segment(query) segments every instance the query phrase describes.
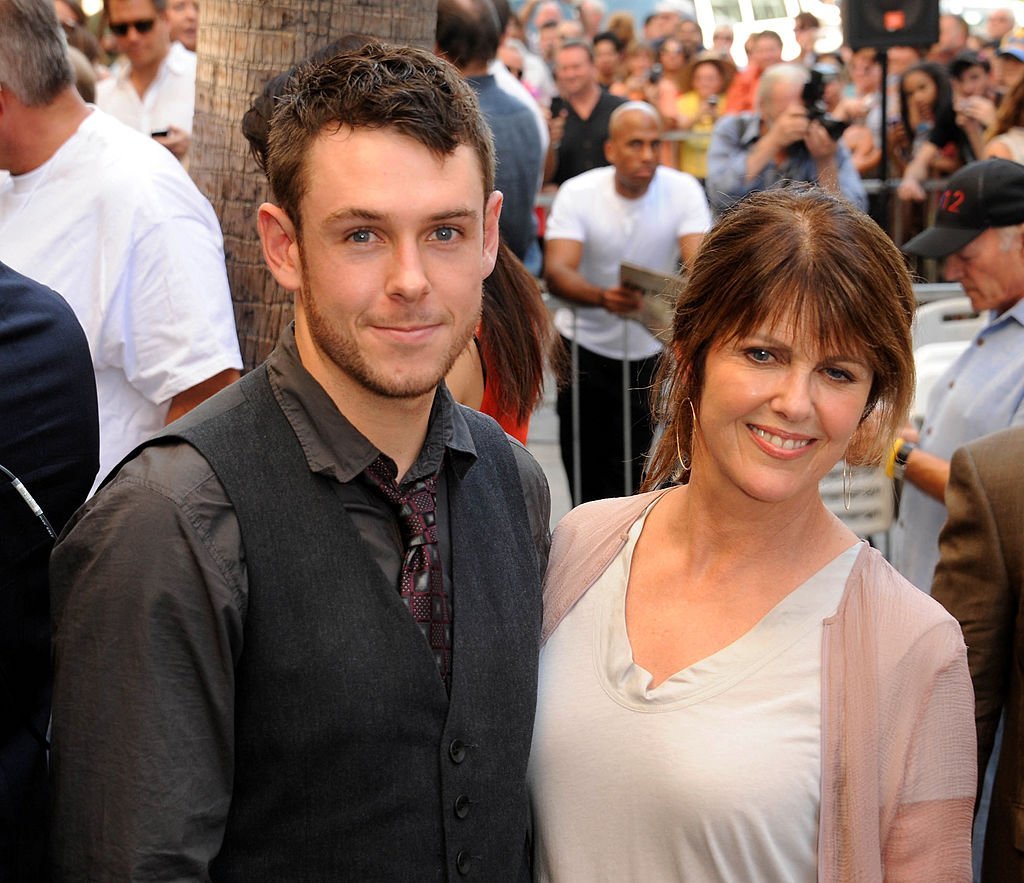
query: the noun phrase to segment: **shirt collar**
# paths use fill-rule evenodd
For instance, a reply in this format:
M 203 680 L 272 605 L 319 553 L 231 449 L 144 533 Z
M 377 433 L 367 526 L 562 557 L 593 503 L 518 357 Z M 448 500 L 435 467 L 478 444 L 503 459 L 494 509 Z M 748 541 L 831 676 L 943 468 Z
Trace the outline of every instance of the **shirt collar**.
M 164 60 L 164 65 L 171 71 L 178 74 L 186 73 L 191 68 L 195 68 L 195 53 L 187 49 L 183 44 L 178 41 L 173 41 L 170 46 L 168 53 Z
M 751 112 L 740 116 L 742 126 L 740 136 L 740 142 L 741 146 L 746 147 L 760 139 L 761 115 L 755 112 Z
M 296 435 L 311 471 L 330 475 L 340 482 L 350 482 L 382 453 L 349 422 L 326 392 L 301 363 L 294 335 L 294 326 L 290 323 L 282 333 L 277 346 L 266 361 L 268 377 L 275 398 Z M 423 447 L 404 479 L 409 481 L 437 473 L 446 455 L 459 477 L 463 477 L 476 460 L 475 446 L 465 417 L 442 382 L 435 394 Z
M 167 71 L 177 74 L 187 73 L 189 69 L 188 59 L 195 54 L 178 42 L 172 41 L 168 51 L 161 63 L 154 83 L 160 80 Z M 115 77 L 118 84 L 130 84 L 131 63 L 126 60 L 124 64 L 118 66 Z
M 1001 314 L 997 315 L 990 310 L 990 320 L 987 327 L 991 327 L 1004 321 L 1015 320 L 1019 325 L 1024 325 L 1024 298 L 1023 298 Z

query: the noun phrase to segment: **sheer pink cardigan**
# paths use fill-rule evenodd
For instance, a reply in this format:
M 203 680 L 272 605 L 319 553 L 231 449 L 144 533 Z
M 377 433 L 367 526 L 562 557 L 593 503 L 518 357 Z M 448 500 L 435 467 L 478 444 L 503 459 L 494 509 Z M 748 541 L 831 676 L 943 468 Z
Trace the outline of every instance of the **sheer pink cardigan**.
M 822 696 L 822 769 L 817 878 L 821 881 L 970 881 L 972 815 L 976 777 L 974 699 L 960 626 L 939 604 L 902 578 L 877 551 L 865 545 L 856 559 L 836 615 L 824 622 Z M 624 546 L 629 527 L 661 491 L 626 498 L 597 501 L 577 508 L 562 520 L 554 532 L 545 582 L 543 640 L 548 638 L 560 621 Z

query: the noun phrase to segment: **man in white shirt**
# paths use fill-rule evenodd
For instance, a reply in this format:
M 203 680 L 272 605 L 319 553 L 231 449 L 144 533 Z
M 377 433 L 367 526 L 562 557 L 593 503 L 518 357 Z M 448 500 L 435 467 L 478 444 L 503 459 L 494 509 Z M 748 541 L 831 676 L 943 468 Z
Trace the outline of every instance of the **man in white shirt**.
M 71 306 L 87 335 L 96 377 L 100 424 L 100 479 L 143 440 L 239 376 L 241 364 L 224 261 L 222 237 L 214 211 L 176 160 L 164 149 L 81 100 L 74 86 L 63 34 L 50 0 L 0 0 L 0 171 L 0 216 L 0 261 L 61 293 Z
M 643 102 L 628 102 L 612 111 L 605 151 L 610 166 L 590 170 L 563 183 L 555 199 L 545 233 L 545 276 L 550 292 L 575 304 L 558 309 L 554 321 L 568 349 L 574 339 L 579 347 L 579 394 L 580 493 L 573 489 L 575 503 L 624 494 L 627 478 L 633 491 L 638 485 L 642 460 L 651 440 L 648 394 L 661 345 L 640 322 L 628 317 L 640 307 L 640 295 L 620 286 L 620 265 L 624 260 L 664 274 L 675 274 L 680 260 L 690 262 L 711 222 L 704 190 L 693 176 L 657 164 L 662 124 L 655 108 Z M 560 391 L 558 401 L 562 457 L 570 484 L 574 486 L 573 389 Z M 630 473 L 626 476 L 623 409 L 623 361 L 629 369 L 631 424 Z
M 199 14 L 199 3 L 195 0 L 169 0 L 166 11 L 170 27 L 170 39 L 180 43 L 188 50 L 195 52 L 197 45 Z
M 106 0 L 106 14 L 120 54 L 127 60 L 114 76 L 97 84 L 96 104 L 126 124 L 163 144 L 180 160 L 185 161 L 190 143 L 195 99 L 196 55 L 181 44 L 171 41 L 171 27 L 166 8 L 166 0 Z

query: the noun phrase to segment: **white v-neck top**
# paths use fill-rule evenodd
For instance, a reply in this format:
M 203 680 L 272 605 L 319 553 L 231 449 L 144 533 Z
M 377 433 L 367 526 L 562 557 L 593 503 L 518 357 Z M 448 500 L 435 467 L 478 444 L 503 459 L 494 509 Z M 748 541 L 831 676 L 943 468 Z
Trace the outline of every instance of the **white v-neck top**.
M 859 548 L 854 544 L 784 598 L 743 637 L 649 689 L 651 675 L 633 661 L 625 623 L 625 602 L 631 558 L 647 512 L 633 525 L 624 549 L 560 624 L 542 651 L 538 708 L 529 774 L 534 813 L 535 875 L 540 881 L 717 881 L 816 881 L 817 842 L 821 760 L 821 652 L 823 620 L 835 613 Z

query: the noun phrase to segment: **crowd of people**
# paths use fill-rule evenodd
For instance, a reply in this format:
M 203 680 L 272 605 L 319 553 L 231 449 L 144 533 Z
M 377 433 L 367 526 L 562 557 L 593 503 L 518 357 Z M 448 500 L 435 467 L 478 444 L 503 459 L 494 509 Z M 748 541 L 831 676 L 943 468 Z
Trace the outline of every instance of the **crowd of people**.
M 788 34 L 753 32 L 740 51 L 729 21 L 705 33 L 684 2 L 660 1 L 643 20 L 598 1 L 439 0 L 432 53 L 348 33 L 266 82 L 240 123 L 272 196 L 252 211 L 268 272 L 294 299 L 294 315 L 267 361 L 243 376 L 220 221 L 189 175 L 200 25 L 196 0 L 108 0 L 94 19 L 74 0 L 0 0 L 0 420 L 0 691 L 0 880 L 171 879 L 801 880 L 1024 880 L 1024 609 L 1024 470 L 1024 31 L 1012 8 L 992 10 L 976 34 L 960 16 L 942 13 L 935 44 L 823 49 L 820 21 L 801 11 Z M 907 421 L 915 391 L 914 272 L 937 261 L 986 322 L 934 383 L 920 427 Z M 825 505 L 818 485 L 835 468 L 884 469 L 902 495 L 885 557 Z M 525 446 L 546 377 L 556 384 L 559 445 L 575 508 L 551 534 L 548 480 Z

